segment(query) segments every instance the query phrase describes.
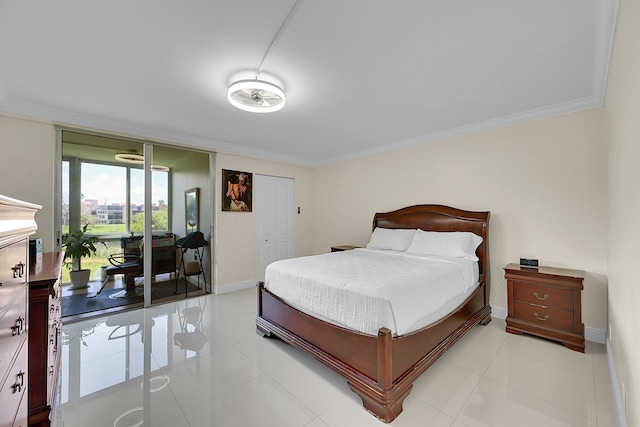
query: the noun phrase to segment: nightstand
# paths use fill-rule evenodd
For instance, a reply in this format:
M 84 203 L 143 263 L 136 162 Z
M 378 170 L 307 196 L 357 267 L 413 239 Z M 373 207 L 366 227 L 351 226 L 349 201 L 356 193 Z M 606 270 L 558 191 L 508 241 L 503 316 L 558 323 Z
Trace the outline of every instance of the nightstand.
M 351 250 L 358 248 L 360 248 L 358 246 L 346 245 L 339 245 L 337 246 L 333 246 L 329 249 L 331 249 L 331 252 L 335 252 Z
M 525 333 L 557 341 L 576 351 L 584 352 L 584 326 L 581 320 L 581 292 L 583 288 L 584 271 L 557 268 L 545 267 L 534 268 L 521 266 L 517 264 L 510 264 L 504 267 L 507 282 L 508 302 L 508 316 L 506 320 L 506 331 L 510 333 L 519 334 Z

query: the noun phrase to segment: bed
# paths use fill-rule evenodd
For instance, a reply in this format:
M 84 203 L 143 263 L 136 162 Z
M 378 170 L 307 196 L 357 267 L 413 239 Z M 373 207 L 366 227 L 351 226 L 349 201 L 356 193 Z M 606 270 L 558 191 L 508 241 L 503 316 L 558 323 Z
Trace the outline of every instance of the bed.
M 442 205 L 416 205 L 385 213 L 375 213 L 371 230 L 376 233 L 376 229 L 407 230 L 419 229 L 429 232 L 469 232 L 481 237 L 482 241 L 474 252 L 477 257 L 477 283 L 445 314 L 440 313 L 438 320 L 426 320 L 426 326 L 406 330 L 396 324 L 391 327 L 383 326 L 373 333 L 360 331 L 319 316 L 310 315 L 304 308 L 298 308 L 267 288 L 264 282 L 258 282 L 258 313 L 256 319 L 257 332 L 264 336 L 275 336 L 307 353 L 344 377 L 352 391 L 361 398 L 364 408 L 384 422 L 392 422 L 402 411 L 403 401 L 410 392 L 414 381 L 448 349 L 476 324 L 487 324 L 491 321 L 488 229 L 490 212 L 466 211 Z M 351 257 L 360 256 L 354 253 Z

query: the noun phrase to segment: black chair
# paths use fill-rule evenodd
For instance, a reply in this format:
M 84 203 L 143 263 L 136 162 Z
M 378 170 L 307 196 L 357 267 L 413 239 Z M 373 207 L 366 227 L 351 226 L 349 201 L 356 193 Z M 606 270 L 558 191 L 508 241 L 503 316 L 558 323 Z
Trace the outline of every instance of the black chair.
M 203 233 L 199 231 L 196 231 L 189 234 L 183 238 L 176 241 L 176 245 L 181 251 L 181 259 L 179 264 L 175 282 L 175 294 L 178 294 L 178 280 L 181 273 L 185 279 L 185 297 L 188 297 L 188 286 L 187 277 L 197 275 L 198 284 L 198 288 L 200 288 L 200 275 L 203 276 L 205 291 L 207 285 L 206 276 L 203 269 L 202 264 L 204 253 L 204 247 L 209 245 L 204 237 Z M 197 269 L 192 270 L 188 269 L 185 263 L 185 256 L 189 250 L 194 250 L 194 259 L 197 264 Z
M 111 276 L 120 274 L 124 275 L 126 286 L 123 291 L 110 295 L 110 298 L 122 298 L 142 295 L 142 291 L 139 292 L 136 288 L 136 278 L 142 276 L 144 272 L 142 253 L 141 247 L 142 241 L 142 237 L 128 237 L 125 241 L 121 242 L 125 252 L 110 255 L 109 260 L 110 266 L 105 267 L 105 272 L 107 276 Z

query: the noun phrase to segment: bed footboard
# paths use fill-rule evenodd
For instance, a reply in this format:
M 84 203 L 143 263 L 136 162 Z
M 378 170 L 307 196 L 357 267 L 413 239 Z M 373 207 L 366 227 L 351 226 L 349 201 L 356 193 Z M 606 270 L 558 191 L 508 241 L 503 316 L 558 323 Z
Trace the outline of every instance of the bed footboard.
M 415 380 L 473 326 L 490 319 L 490 307 L 484 305 L 484 285 L 480 286 L 472 296 L 455 312 L 433 326 L 402 337 L 393 337 L 389 329 L 382 327 L 376 337 L 348 330 L 328 323 L 301 312 L 288 305 L 264 288 L 262 281 L 258 285 L 258 314 L 256 318 L 257 333 L 264 336 L 275 336 L 307 353 L 344 377 L 347 381 L 349 388 L 361 398 L 364 408 L 385 423 L 392 422 L 402 411 L 403 401 L 411 391 Z

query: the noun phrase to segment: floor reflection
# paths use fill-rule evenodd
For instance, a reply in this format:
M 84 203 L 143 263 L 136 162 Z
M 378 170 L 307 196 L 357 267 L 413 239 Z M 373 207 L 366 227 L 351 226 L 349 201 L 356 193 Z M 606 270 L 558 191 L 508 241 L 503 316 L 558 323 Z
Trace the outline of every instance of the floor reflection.
M 174 360 L 182 361 L 196 357 L 207 345 L 208 339 L 203 330 L 203 315 L 207 300 L 201 297 L 189 299 L 144 310 L 131 311 L 70 324 L 63 327 L 63 341 L 62 374 L 59 399 L 60 410 L 64 415 L 64 422 L 58 425 L 71 426 L 104 425 L 118 427 L 148 425 L 159 425 L 162 421 L 180 415 L 180 410 L 168 386 L 171 381 L 170 375 L 162 372 L 161 368 L 170 366 Z

